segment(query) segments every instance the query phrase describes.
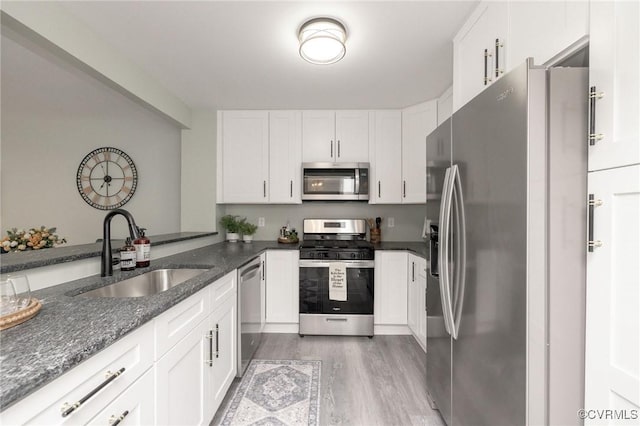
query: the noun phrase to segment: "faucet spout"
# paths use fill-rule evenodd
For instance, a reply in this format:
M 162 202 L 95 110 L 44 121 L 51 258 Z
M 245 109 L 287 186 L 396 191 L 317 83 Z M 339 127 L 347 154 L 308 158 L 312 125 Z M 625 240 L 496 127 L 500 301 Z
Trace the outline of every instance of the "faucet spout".
M 121 209 L 113 209 L 105 216 L 103 224 L 103 235 L 101 259 L 101 276 L 104 277 L 113 275 L 113 264 L 110 227 L 111 219 L 117 215 L 123 215 L 127 221 L 131 239 L 134 240 L 139 237 L 139 230 L 132 215 L 127 210 Z

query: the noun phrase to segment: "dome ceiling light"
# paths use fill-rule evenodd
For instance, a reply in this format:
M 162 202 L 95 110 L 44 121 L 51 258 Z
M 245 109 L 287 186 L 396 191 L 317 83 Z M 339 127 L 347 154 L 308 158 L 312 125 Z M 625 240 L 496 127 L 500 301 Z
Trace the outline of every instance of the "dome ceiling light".
M 346 52 L 345 42 L 346 40 L 346 30 L 343 24 L 334 19 L 325 17 L 321 17 L 308 20 L 301 27 L 298 34 L 300 46 L 299 51 L 301 57 L 310 63 L 324 65 L 331 64 L 337 62 L 343 58 Z

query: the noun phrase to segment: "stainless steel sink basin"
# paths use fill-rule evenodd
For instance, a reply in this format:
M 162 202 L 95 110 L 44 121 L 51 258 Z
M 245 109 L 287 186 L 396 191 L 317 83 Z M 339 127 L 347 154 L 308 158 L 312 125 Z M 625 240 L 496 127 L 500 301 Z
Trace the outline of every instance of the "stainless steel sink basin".
M 103 287 L 79 294 L 83 296 L 96 297 L 113 297 L 113 298 L 150 296 L 167 290 L 208 270 L 206 269 L 158 269 Z

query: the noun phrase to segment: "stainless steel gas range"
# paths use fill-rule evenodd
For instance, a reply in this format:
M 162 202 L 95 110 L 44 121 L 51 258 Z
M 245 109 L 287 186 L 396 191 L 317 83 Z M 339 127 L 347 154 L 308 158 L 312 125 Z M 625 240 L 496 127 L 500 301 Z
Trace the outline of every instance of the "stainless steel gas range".
M 366 239 L 366 225 L 364 219 L 304 219 L 303 224 L 303 242 L 300 247 L 299 275 L 300 279 L 299 298 L 300 302 L 299 335 L 356 335 L 373 337 L 374 325 L 373 315 L 374 299 L 374 248 Z

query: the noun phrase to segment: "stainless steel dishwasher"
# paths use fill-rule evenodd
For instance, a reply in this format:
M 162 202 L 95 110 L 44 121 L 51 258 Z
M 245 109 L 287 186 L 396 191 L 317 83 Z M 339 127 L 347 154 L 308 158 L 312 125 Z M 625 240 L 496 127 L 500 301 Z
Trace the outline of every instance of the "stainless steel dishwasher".
M 263 267 L 260 256 L 238 269 L 238 311 L 237 330 L 238 334 L 237 339 L 238 345 L 237 376 L 241 377 L 248 365 L 260 343 L 265 322 L 265 310 L 263 302 L 262 304 L 264 290 L 262 277 Z

